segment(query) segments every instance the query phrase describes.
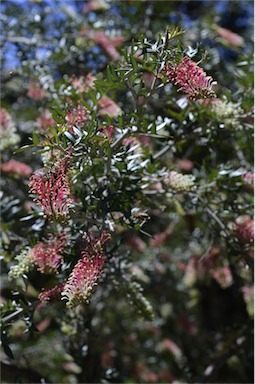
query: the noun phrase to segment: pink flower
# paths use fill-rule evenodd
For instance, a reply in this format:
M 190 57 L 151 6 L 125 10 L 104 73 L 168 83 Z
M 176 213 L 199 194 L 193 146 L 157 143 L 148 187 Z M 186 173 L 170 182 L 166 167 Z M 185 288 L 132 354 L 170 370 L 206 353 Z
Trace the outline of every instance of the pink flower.
M 202 98 L 216 97 L 216 95 L 212 88 L 216 83 L 211 76 L 207 76 L 203 69 L 199 67 L 196 63 L 186 56 L 182 60 L 178 65 L 166 64 L 166 75 L 171 82 L 181 87 L 177 90 L 186 93 L 191 100 Z
M 74 307 L 79 304 L 84 302 L 88 302 L 90 296 L 93 288 L 97 283 L 98 280 L 101 275 L 102 269 L 105 261 L 105 257 L 101 254 L 98 254 L 91 256 L 85 253 L 84 253 L 82 258 L 78 262 L 75 266 L 66 284 L 62 293 L 63 298 L 67 300 L 67 306 Z
M 229 267 L 228 266 L 224 266 L 212 270 L 211 273 L 213 277 L 218 283 L 222 288 L 226 288 L 232 285 L 233 283 L 233 279 L 231 271 Z
M 180 348 L 177 345 L 177 344 L 170 339 L 168 338 L 164 338 L 162 342 L 162 347 L 172 353 L 176 358 L 180 358 L 182 356 L 182 352 Z
M 243 179 L 246 184 L 251 187 L 252 190 L 254 190 L 254 173 L 252 172 L 247 172 L 244 176 L 243 174 Z
M 232 274 L 230 269 L 228 265 L 222 265 L 220 250 L 217 246 L 212 246 L 202 257 L 196 256 L 191 257 L 186 267 L 185 272 L 184 281 L 186 286 L 192 286 L 198 280 L 204 280 L 208 281 L 209 278 L 214 278 L 219 284 L 223 288 L 229 287 L 232 283 Z
M 77 93 L 81 93 L 89 91 L 89 90 L 94 88 L 94 81 L 97 79 L 90 73 L 88 73 L 85 78 L 84 76 L 77 77 L 73 75 L 71 79 L 71 82 Z
M 0 168 L 3 172 L 7 173 L 11 173 L 16 174 L 23 177 L 29 177 L 32 173 L 33 171 L 31 167 L 24 163 L 14 160 L 10 160 L 7 162 L 0 163 Z
M 103 96 L 98 102 L 97 104 L 99 108 L 98 114 L 101 115 L 108 115 L 108 116 L 113 118 L 118 116 L 122 114 L 122 111 L 120 107 L 112 100 L 107 96 Z
M 98 0 L 90 0 L 84 5 L 83 12 L 86 13 L 90 12 L 91 11 L 103 11 L 107 10 L 110 6 L 106 1 Z
M 140 134 L 137 138 L 141 144 L 150 148 L 151 149 L 153 149 L 154 145 L 154 142 L 151 137 L 147 136 L 144 134 Z
M 216 32 L 225 42 L 237 47 L 241 47 L 244 46 L 244 39 L 239 35 L 225 28 L 219 27 L 217 27 Z
M 58 267 L 62 264 L 63 260 L 62 254 L 64 250 L 64 246 L 66 245 L 66 234 L 63 232 L 55 238 L 52 235 L 45 243 L 41 242 L 36 245 L 31 251 L 33 258 L 38 270 L 43 273 L 52 273 L 57 272 Z
M 11 115 L 8 113 L 6 109 L 2 108 L 0 108 L 0 132 L 8 131 L 10 127 L 13 127 L 14 125 Z
M 93 287 L 97 285 L 97 282 L 100 277 L 102 273 L 103 266 L 105 262 L 106 258 L 103 251 L 103 246 L 105 242 L 109 240 L 110 236 L 104 231 L 99 239 L 98 238 L 86 236 L 87 244 L 86 250 L 82 252 L 82 257 L 75 266 L 65 285 L 62 293 L 63 299 L 67 299 L 67 306 L 72 308 L 79 304 L 84 302 L 88 303 L 90 297 L 92 292 Z
M 41 117 L 40 115 L 37 119 L 37 122 L 39 130 L 43 133 L 47 132 L 48 128 L 54 126 L 55 122 L 50 111 L 48 109 L 44 109 L 42 112 Z
M 80 104 L 77 105 L 79 106 L 71 106 L 68 111 L 66 117 L 67 124 L 70 128 L 70 130 L 73 134 L 74 133 L 73 128 L 73 126 L 79 127 L 83 127 L 84 124 L 88 121 L 88 117 L 89 113 L 88 109 L 84 106 Z
M 182 170 L 185 171 L 190 171 L 192 170 L 194 166 L 193 162 L 187 159 L 178 159 L 177 162 L 178 167 Z
M 66 219 L 72 206 L 74 200 L 70 196 L 70 188 L 69 181 L 67 173 L 67 162 L 70 156 L 66 156 L 58 164 L 53 166 L 50 170 L 41 169 L 37 171 L 31 176 L 29 185 L 30 189 L 30 192 L 36 195 L 35 201 L 39 204 L 45 214 L 49 219 L 62 220 Z
M 130 147 L 130 148 L 134 146 L 139 146 L 140 143 L 139 142 L 137 138 L 135 137 L 127 137 L 123 139 L 122 143 L 124 147 Z
M 150 246 L 153 248 L 157 248 L 163 245 L 171 233 L 171 232 L 169 229 L 163 232 L 156 233 L 150 240 Z
M 113 140 L 113 136 L 115 129 L 116 128 L 112 125 L 108 126 L 103 126 L 98 129 L 99 134 L 100 138 L 101 136 L 105 139 L 110 141 L 108 142 L 112 142 Z M 98 142 L 100 145 L 104 143 L 106 141 L 104 140 Z
M 0 108 L 0 151 L 1 151 L 7 148 L 15 145 L 20 139 L 18 135 L 16 133 L 16 128 L 13 120 L 11 116 L 7 111 L 6 109 L 2 108 Z
M 244 215 L 237 218 L 235 224 L 236 222 L 236 227 L 235 231 L 237 236 L 241 243 L 253 243 L 254 241 L 254 220 L 248 215 Z
M 38 299 L 43 302 L 47 303 L 48 302 L 60 301 L 61 299 L 61 294 L 66 283 L 66 281 L 64 281 L 59 283 L 52 288 L 50 289 L 44 290 L 39 294 Z
M 40 83 L 34 80 L 31 80 L 29 84 L 27 96 L 31 98 L 31 99 L 38 100 L 38 101 L 43 99 L 45 96 L 45 92 L 43 88 L 41 87 Z
M 139 381 L 139 382 L 146 383 L 158 383 L 159 381 L 159 375 L 151 370 L 141 361 L 137 361 L 133 369 L 136 376 L 138 377 Z
M 101 237 L 96 237 L 94 233 L 90 231 L 89 234 L 85 233 L 83 237 L 85 240 L 87 244 L 85 250 L 86 251 L 90 254 L 102 253 L 103 251 L 103 247 L 107 241 L 108 241 L 111 239 L 111 235 L 104 230 L 103 230 L 100 236 Z
M 120 59 L 120 55 L 118 51 L 114 48 L 122 44 L 123 40 L 121 36 L 113 38 L 108 37 L 106 36 L 104 31 L 97 31 L 92 34 L 92 40 L 102 48 L 107 56 L 112 60 L 114 61 L 118 61 Z
M 126 242 L 129 246 L 130 247 L 134 250 L 140 252 L 142 252 L 146 249 L 146 245 L 144 241 L 138 236 L 133 234 L 133 235 L 127 237 Z

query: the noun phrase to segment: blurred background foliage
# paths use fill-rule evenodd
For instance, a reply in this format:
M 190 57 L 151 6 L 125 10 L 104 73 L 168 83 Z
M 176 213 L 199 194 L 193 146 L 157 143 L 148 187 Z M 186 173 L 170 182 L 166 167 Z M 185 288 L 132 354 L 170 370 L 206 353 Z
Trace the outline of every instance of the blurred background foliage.
M 253 67 L 253 1 L 92 1 L 10 0 L 1 2 L 1 107 L 7 110 L 13 121 L 12 133 L 6 138 L 2 132 L 1 162 L 2 264 L 2 382 L 45 383 L 253 383 L 253 249 L 251 227 L 253 211 Z M 34 210 L 31 215 L 32 199 L 28 193 L 28 176 L 43 165 L 41 154 L 48 143 L 42 142 L 45 118 L 63 125 L 70 103 L 77 104 L 80 100 L 91 112 L 91 139 L 99 124 L 117 126 L 121 135 L 135 126 L 139 135 L 139 149 L 146 166 L 134 157 L 136 149 L 116 152 L 120 159 L 105 186 L 100 180 L 104 174 L 103 158 L 107 157 L 110 146 L 107 140 L 100 148 L 95 145 L 91 165 L 80 155 L 81 143 L 74 150 L 82 170 L 73 186 L 74 196 L 84 202 L 73 219 L 71 255 L 75 255 L 76 230 L 103 219 L 108 210 L 119 211 L 128 219 L 114 217 L 114 255 L 89 303 L 67 311 L 62 302 L 46 306 L 36 299 L 42 288 L 50 287 L 55 278 L 31 271 L 28 276 L 10 281 L 7 276 L 16 256 L 27 246 L 36 244 L 45 234 L 46 229 L 55 227 Z M 216 92 L 222 103 L 220 107 L 209 107 L 207 103 L 191 102 L 167 82 L 143 102 L 150 89 L 160 56 L 159 35 L 168 28 L 178 27 L 186 31 L 172 43 L 196 61 L 217 81 Z M 162 170 L 171 170 L 195 177 L 196 189 L 191 191 L 161 190 L 158 182 Z M 97 115 L 95 110 L 99 97 L 108 95 L 122 111 L 122 116 Z M 96 76 L 95 89 L 83 89 L 82 96 L 71 87 L 79 78 L 89 76 Z M 3 167 L 9 160 L 16 160 L 29 166 L 20 172 Z M 69 134 L 63 147 L 67 149 L 74 136 Z M 146 46 L 150 60 L 142 60 L 141 56 Z M 142 217 L 135 216 L 134 208 L 142 210 Z M 140 48 L 134 61 L 133 48 Z M 155 180 L 150 189 L 142 186 Z M 60 136 L 56 133 L 56 145 Z M 152 307 L 154 316 L 150 317 Z

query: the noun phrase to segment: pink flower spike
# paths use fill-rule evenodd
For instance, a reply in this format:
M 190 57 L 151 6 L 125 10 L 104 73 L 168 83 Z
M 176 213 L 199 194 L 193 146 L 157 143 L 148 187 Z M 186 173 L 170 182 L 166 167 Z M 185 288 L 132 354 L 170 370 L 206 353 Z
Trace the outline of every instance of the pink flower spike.
M 97 281 L 101 275 L 103 266 L 106 258 L 102 253 L 98 253 L 92 256 L 88 253 L 84 252 L 82 257 L 75 266 L 66 284 L 62 293 L 63 299 L 67 299 L 67 306 L 72 308 L 83 302 L 89 303 L 88 302 L 92 292 L 93 287 L 97 285 Z
M 26 164 L 22 162 L 17 161 L 12 159 L 7 162 L 0 163 L 0 168 L 3 172 L 8 173 L 14 174 L 18 175 L 22 177 L 29 177 L 32 173 L 33 171 L 31 167 Z
M 226 43 L 228 43 L 233 46 L 239 47 L 243 47 L 244 45 L 244 39 L 239 35 L 233 32 L 228 29 L 220 27 L 217 27 L 216 30 L 217 35 L 221 37 Z
M 86 240 L 87 244 L 85 248 L 85 252 L 89 253 L 91 255 L 98 253 L 103 253 L 103 247 L 105 243 L 111 239 L 111 235 L 104 230 L 103 230 L 100 236 L 101 237 L 96 237 L 96 236 L 91 230 L 88 235 L 86 232 L 83 237 Z
M 211 76 L 207 76 L 203 69 L 199 67 L 196 63 L 186 56 L 182 60 L 178 65 L 166 64 L 166 75 L 170 81 L 179 86 L 178 91 L 186 93 L 191 100 L 202 98 L 207 98 L 216 97 L 216 95 L 212 88 L 217 82 L 213 80 Z
M 98 238 L 91 233 L 84 236 L 86 240 L 87 244 L 81 258 L 75 266 L 66 284 L 62 293 L 62 299 L 67 299 L 67 306 L 72 308 L 82 303 L 88 303 L 92 292 L 93 287 L 97 285 L 97 282 L 101 275 L 106 258 L 103 249 L 104 244 L 110 239 L 110 234 L 103 230 L 101 236 Z
M 111 99 L 107 96 L 103 96 L 98 102 L 97 104 L 99 108 L 98 113 L 98 114 L 103 116 L 107 115 L 112 118 L 114 118 L 122 114 L 122 111 L 120 107 Z
M 44 243 L 42 242 L 38 243 L 31 251 L 36 265 L 38 270 L 43 273 L 56 273 L 59 266 L 62 264 L 63 260 L 62 254 L 64 250 L 64 246 L 66 245 L 66 234 L 62 233 L 56 238 L 51 237 L 48 241 Z
M 59 301 L 61 300 L 61 294 L 66 283 L 66 281 L 64 281 L 59 283 L 52 288 L 50 289 L 44 290 L 39 294 L 38 299 L 43 302 L 46 303 L 50 302 Z
M 67 122 L 67 124 L 70 129 L 71 133 L 74 133 L 73 126 L 75 126 L 79 128 L 84 126 L 84 125 L 88 120 L 89 113 L 88 109 L 84 106 L 80 104 L 77 105 L 79 106 L 71 106 L 69 109 L 65 118 Z
M 70 187 L 67 172 L 67 161 L 70 156 L 66 156 L 60 161 L 58 165 L 54 166 L 48 171 L 41 169 L 37 171 L 31 176 L 29 185 L 30 189 L 30 192 L 36 195 L 35 201 L 39 204 L 46 216 L 50 219 L 60 220 L 61 221 L 66 219 L 72 206 L 74 200 L 70 196 Z

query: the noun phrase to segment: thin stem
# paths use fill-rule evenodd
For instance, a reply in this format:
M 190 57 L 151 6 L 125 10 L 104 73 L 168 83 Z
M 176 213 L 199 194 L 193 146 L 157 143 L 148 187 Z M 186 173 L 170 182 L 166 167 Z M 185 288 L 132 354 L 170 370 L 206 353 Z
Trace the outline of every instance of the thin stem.
M 171 145 L 167 144 L 169 145 L 167 145 L 164 147 L 158 152 L 153 156 L 154 161 L 155 160 L 157 159 L 164 154 L 170 149 Z
M 224 232 L 227 236 L 229 236 L 228 231 L 227 233 L 226 226 L 224 224 L 216 214 L 207 206 L 206 205 L 205 210 L 213 219 L 214 219 Z M 205 205 L 205 203 L 204 201 L 199 195 L 195 194 L 195 197 L 201 202 Z
M 127 131 L 122 134 L 115 142 L 111 144 L 111 148 L 115 148 L 129 133 L 128 129 Z
M 15 317 L 24 310 L 23 308 L 19 308 L 18 310 L 14 312 L 9 315 L 8 315 L 1 320 L 4 322 L 5 322 L 13 318 L 14 317 Z

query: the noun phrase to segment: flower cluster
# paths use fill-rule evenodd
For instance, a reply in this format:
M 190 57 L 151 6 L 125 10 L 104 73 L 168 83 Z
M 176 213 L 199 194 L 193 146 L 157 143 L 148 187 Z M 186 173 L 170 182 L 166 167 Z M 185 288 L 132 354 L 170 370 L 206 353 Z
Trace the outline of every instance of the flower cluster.
M 216 33 L 223 41 L 224 42 L 233 46 L 239 47 L 243 47 L 244 45 L 244 38 L 239 35 L 233 32 L 228 29 L 220 27 L 217 27 L 216 29 Z
M 120 107 L 111 99 L 107 96 L 103 96 L 98 102 L 97 104 L 98 106 L 98 114 L 103 116 L 107 115 L 112 118 L 116 117 L 122 114 L 122 111 Z
M 63 261 L 63 257 L 62 254 L 64 250 L 64 246 L 66 245 L 66 233 L 63 232 L 56 237 L 51 236 L 46 242 L 39 242 L 31 251 L 36 265 L 38 270 L 43 273 L 55 273 Z
M 112 281 L 115 287 L 115 289 L 117 289 L 124 294 L 128 301 L 130 305 L 135 306 L 138 312 L 138 313 L 145 317 L 146 319 L 151 320 L 155 317 L 154 316 L 153 309 L 149 301 L 144 297 L 143 293 L 143 289 L 140 283 L 137 282 L 137 281 L 126 278 L 126 276 L 123 276 L 123 279 L 121 284 L 116 280 Z
M 75 126 L 79 128 L 84 126 L 83 125 L 88 121 L 89 112 L 88 109 L 84 106 L 80 104 L 76 107 L 77 106 L 71 106 L 71 107 L 68 111 L 66 117 L 67 125 L 70 129 L 71 132 L 74 133 L 73 128 L 73 126 Z
M 83 13 L 87 13 L 91 11 L 98 11 L 98 10 L 102 11 L 106 11 L 110 6 L 106 1 L 98 0 L 89 0 L 89 1 L 85 3 L 83 9 Z
M 33 80 L 29 83 L 27 96 L 31 98 L 31 99 L 38 100 L 38 101 L 42 100 L 45 96 L 46 95 L 44 90 L 41 86 L 39 82 L 35 80 Z
M 61 294 L 65 285 L 66 281 L 64 281 L 57 284 L 52 288 L 50 289 L 44 290 L 38 295 L 38 299 L 43 302 L 50 302 L 57 301 L 61 300 Z
M 55 122 L 50 111 L 48 109 L 44 109 L 41 114 L 37 119 L 37 124 L 40 132 L 45 133 L 47 133 L 48 128 L 54 126 Z
M 226 127 L 232 127 L 239 128 L 240 125 L 239 120 L 241 116 L 242 116 L 244 112 L 240 105 L 236 103 L 229 102 L 226 100 L 216 99 L 211 102 L 211 108 L 212 110 Z
M 216 246 L 212 246 L 207 252 L 206 254 L 201 257 L 195 256 L 191 257 L 185 269 L 184 282 L 185 286 L 190 287 L 194 285 L 198 281 L 205 280 L 213 278 L 223 289 L 227 288 L 233 284 L 233 277 L 229 265 L 226 263 L 222 263 L 220 249 Z
M 22 177 L 29 177 L 32 173 L 33 171 L 31 167 L 26 164 L 22 162 L 17 161 L 12 159 L 7 162 L 0 163 L 0 167 L 1 171 L 6 172 L 4 173 L 9 173 L 18 175 Z
M 102 140 L 98 141 L 98 145 L 103 145 L 104 142 L 107 141 L 110 143 L 112 143 L 114 138 L 114 134 L 116 129 L 113 125 L 105 125 L 98 127 L 98 137 L 102 137 Z M 91 139 L 92 142 L 95 139 Z
M 169 227 L 168 229 L 162 232 L 159 232 L 154 235 L 150 240 L 149 242 L 151 247 L 154 248 L 158 248 L 162 246 L 170 235 L 171 233 L 171 231 Z
M 50 219 L 60 220 L 65 220 L 68 215 L 73 203 L 73 199 L 69 197 L 70 195 L 70 188 L 69 181 L 67 173 L 67 165 L 69 156 L 65 156 L 58 164 L 53 166 L 50 170 L 42 169 L 35 172 L 31 177 L 29 185 L 30 189 L 30 192 L 36 195 L 35 201 L 39 204 L 43 211 L 46 216 Z
M 169 63 L 165 66 L 166 74 L 167 78 L 176 85 L 180 87 L 178 91 L 184 92 L 192 100 L 203 98 L 207 98 L 216 97 L 216 95 L 212 88 L 217 82 L 213 80 L 211 76 L 207 76 L 204 70 L 196 63 L 188 57 L 186 55 L 178 65 Z
M 67 306 L 72 308 L 83 302 L 88 302 L 92 292 L 93 287 L 97 285 L 97 282 L 102 273 L 103 266 L 105 262 L 106 258 L 103 249 L 103 245 L 110 239 L 110 235 L 105 232 L 103 232 L 100 238 L 90 237 L 87 234 L 85 238 L 86 238 L 87 244 L 86 249 L 82 253 L 81 258 L 75 266 L 64 287 L 62 294 L 62 298 L 67 300 Z
M 240 242 L 245 244 L 248 243 L 253 243 L 254 241 L 254 220 L 248 215 L 244 215 L 237 218 L 235 223 L 236 225 L 236 234 Z
M 46 242 L 40 242 L 31 249 L 30 247 L 23 250 L 20 255 L 16 256 L 15 258 L 18 262 L 18 264 L 11 267 L 9 274 L 9 278 L 18 278 L 24 274 L 28 273 L 33 266 L 37 266 L 38 271 L 42 273 L 55 273 L 63 260 L 62 254 L 67 241 L 66 233 L 62 232 L 58 236 L 54 237 L 55 236 L 51 235 Z
M 117 47 L 121 45 L 123 41 L 123 37 L 122 36 L 114 37 L 107 37 L 104 31 L 96 31 L 91 35 L 93 42 L 99 45 L 110 59 L 114 61 L 118 61 L 120 59 L 120 55 L 116 48 Z
M 105 257 L 101 254 L 97 254 L 91 256 L 85 253 L 75 266 L 66 284 L 62 293 L 63 298 L 67 300 L 67 306 L 73 307 L 83 302 L 88 302 L 90 296 L 93 288 L 97 283 L 99 277 L 100 277 L 103 266 L 105 261 Z
M 19 261 L 18 262 L 18 264 L 11 266 L 8 276 L 9 276 L 9 279 L 12 279 L 20 277 L 25 274 L 29 272 L 30 270 L 34 265 L 34 257 L 31 248 L 27 247 L 27 248 L 22 250 L 20 254 L 15 257 L 15 260 Z
M 18 143 L 20 139 L 19 137 L 16 133 L 16 129 L 12 118 L 5 108 L 0 108 L 0 151 L 1 151 Z
M 246 184 L 247 185 L 252 189 L 250 190 L 254 190 L 254 172 L 251 172 L 250 171 L 246 172 L 243 176 L 243 180 Z
M 195 189 L 194 176 L 190 175 L 184 175 L 175 171 L 170 171 L 170 172 L 164 175 L 163 178 L 163 184 L 167 187 L 169 187 L 177 192 L 187 192 L 192 190 Z
M 89 91 L 89 90 L 94 88 L 94 81 L 97 79 L 90 73 L 88 73 L 85 77 L 83 76 L 77 77 L 73 75 L 71 79 L 71 83 L 74 88 L 75 88 L 76 92 L 80 94 L 81 93 Z
M 211 274 L 212 276 L 218 283 L 222 288 L 226 288 L 232 285 L 233 283 L 233 277 L 230 269 L 229 266 L 225 265 L 214 269 L 214 271 L 212 268 Z

